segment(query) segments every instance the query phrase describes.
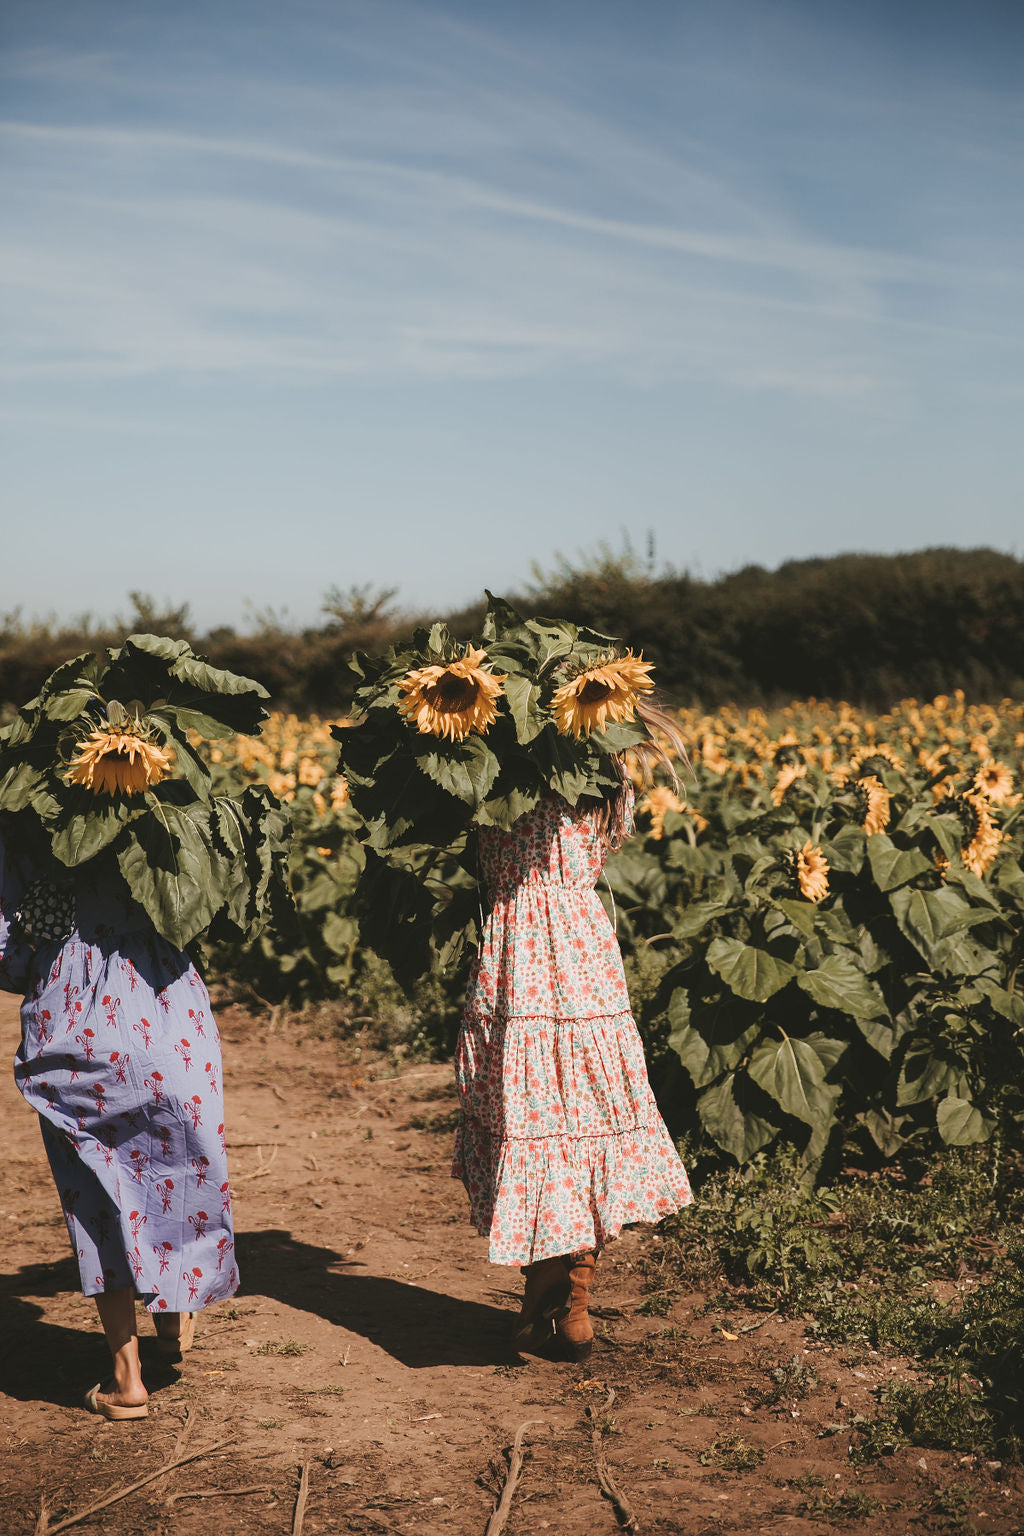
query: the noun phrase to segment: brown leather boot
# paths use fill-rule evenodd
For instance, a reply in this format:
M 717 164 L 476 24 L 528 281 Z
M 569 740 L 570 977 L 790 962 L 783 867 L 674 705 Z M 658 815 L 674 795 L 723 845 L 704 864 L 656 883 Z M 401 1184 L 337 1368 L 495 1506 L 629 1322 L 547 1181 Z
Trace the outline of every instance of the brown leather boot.
M 554 1341 L 554 1324 L 568 1313 L 571 1282 L 564 1258 L 552 1257 L 524 1267 L 526 1285 L 521 1311 L 516 1323 L 513 1339 L 514 1347 L 521 1352 L 542 1353 Z
M 556 1334 L 559 1345 L 568 1358 L 578 1363 L 585 1361 L 590 1355 L 594 1336 L 588 1308 L 590 1291 L 595 1271 L 597 1255 L 592 1251 L 585 1251 L 581 1254 L 564 1256 L 562 1262 L 567 1270 L 571 1286 L 570 1306 L 566 1314 L 556 1322 Z

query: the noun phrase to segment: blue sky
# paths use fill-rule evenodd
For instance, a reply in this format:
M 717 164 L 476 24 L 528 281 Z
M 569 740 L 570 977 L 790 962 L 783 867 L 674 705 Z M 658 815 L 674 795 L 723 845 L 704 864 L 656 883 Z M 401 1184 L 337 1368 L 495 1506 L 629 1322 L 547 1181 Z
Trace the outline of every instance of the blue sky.
M 4 459 L 0 611 L 124 613 L 130 588 L 190 605 L 200 623 L 237 622 L 268 608 L 311 622 L 329 585 L 397 587 L 404 607 L 447 609 L 490 587 L 510 591 L 562 555 L 654 538 L 659 560 L 703 574 L 842 550 L 985 544 L 1024 554 L 1020 429 L 1024 396 L 1024 10 L 1014 1 L 560 0 L 449 4 L 335 0 L 6 0 L 0 25 L 0 450 Z

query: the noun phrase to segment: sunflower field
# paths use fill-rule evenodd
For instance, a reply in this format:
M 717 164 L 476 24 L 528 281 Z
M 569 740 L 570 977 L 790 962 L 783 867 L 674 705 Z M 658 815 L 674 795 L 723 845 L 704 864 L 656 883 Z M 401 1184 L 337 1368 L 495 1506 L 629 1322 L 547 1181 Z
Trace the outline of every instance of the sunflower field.
M 852 1142 L 883 1160 L 908 1147 L 1018 1142 L 1024 1125 L 1024 1004 L 1016 982 L 1024 951 L 1024 819 L 1021 802 L 1024 706 L 968 705 L 960 692 L 872 716 L 844 704 L 796 703 L 770 716 L 759 709 L 677 714 L 693 766 L 677 763 L 678 779 L 638 788 L 637 833 L 608 863 L 606 903 L 615 920 L 667 1120 L 709 1149 L 742 1165 L 773 1144 L 794 1146 L 813 1170 Z M 265 999 L 298 1007 L 330 997 L 401 995 L 361 939 L 357 885 L 365 858 L 330 727 L 348 723 L 274 714 L 258 739 L 240 736 L 206 746 L 217 793 L 262 783 L 289 805 L 293 824 L 291 883 L 294 901 L 249 949 L 221 944 L 209 959 Z M 430 1045 L 444 1051 L 453 1038 L 480 913 L 470 856 L 408 869 L 410 879 L 452 898 L 445 950 L 417 991 Z

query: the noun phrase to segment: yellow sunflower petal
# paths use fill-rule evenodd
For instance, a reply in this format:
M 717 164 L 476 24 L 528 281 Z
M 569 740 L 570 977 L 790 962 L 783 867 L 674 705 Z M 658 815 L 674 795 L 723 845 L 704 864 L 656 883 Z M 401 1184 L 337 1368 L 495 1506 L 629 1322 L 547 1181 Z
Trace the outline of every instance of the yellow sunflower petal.
M 606 659 L 587 668 L 557 689 L 552 698 L 550 708 L 560 734 L 572 734 L 577 738 L 605 730 L 608 724 L 634 720 L 639 693 L 652 691 L 654 685 L 648 675 L 654 666 L 629 651 L 622 657 Z
M 497 717 L 496 701 L 502 696 L 505 675 L 484 671 L 485 651 L 469 646 L 464 656 L 448 664 L 435 664 L 411 670 L 398 684 L 399 691 L 405 695 L 398 706 L 402 714 L 422 733 L 462 741 L 471 733 L 484 734 Z
M 135 795 L 166 778 L 173 764 L 169 752 L 131 730 L 97 727 L 80 745 L 78 753 L 68 766 L 66 776 L 69 782 L 78 784 L 94 793 Z

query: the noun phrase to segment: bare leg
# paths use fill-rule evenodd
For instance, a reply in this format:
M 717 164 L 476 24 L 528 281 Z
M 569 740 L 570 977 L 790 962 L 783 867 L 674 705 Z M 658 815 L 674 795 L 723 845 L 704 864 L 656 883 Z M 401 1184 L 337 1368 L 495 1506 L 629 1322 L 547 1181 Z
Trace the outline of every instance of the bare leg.
M 166 1312 L 153 1314 L 157 1335 L 157 1347 L 160 1352 L 167 1355 L 180 1355 L 192 1347 L 195 1331 L 195 1314 L 187 1312 Z
M 99 1399 L 120 1407 L 136 1406 L 148 1402 L 148 1394 L 142 1380 L 140 1366 L 134 1290 L 127 1288 L 96 1294 L 95 1299 L 100 1319 L 113 1360 L 113 1389 L 98 1393 Z

